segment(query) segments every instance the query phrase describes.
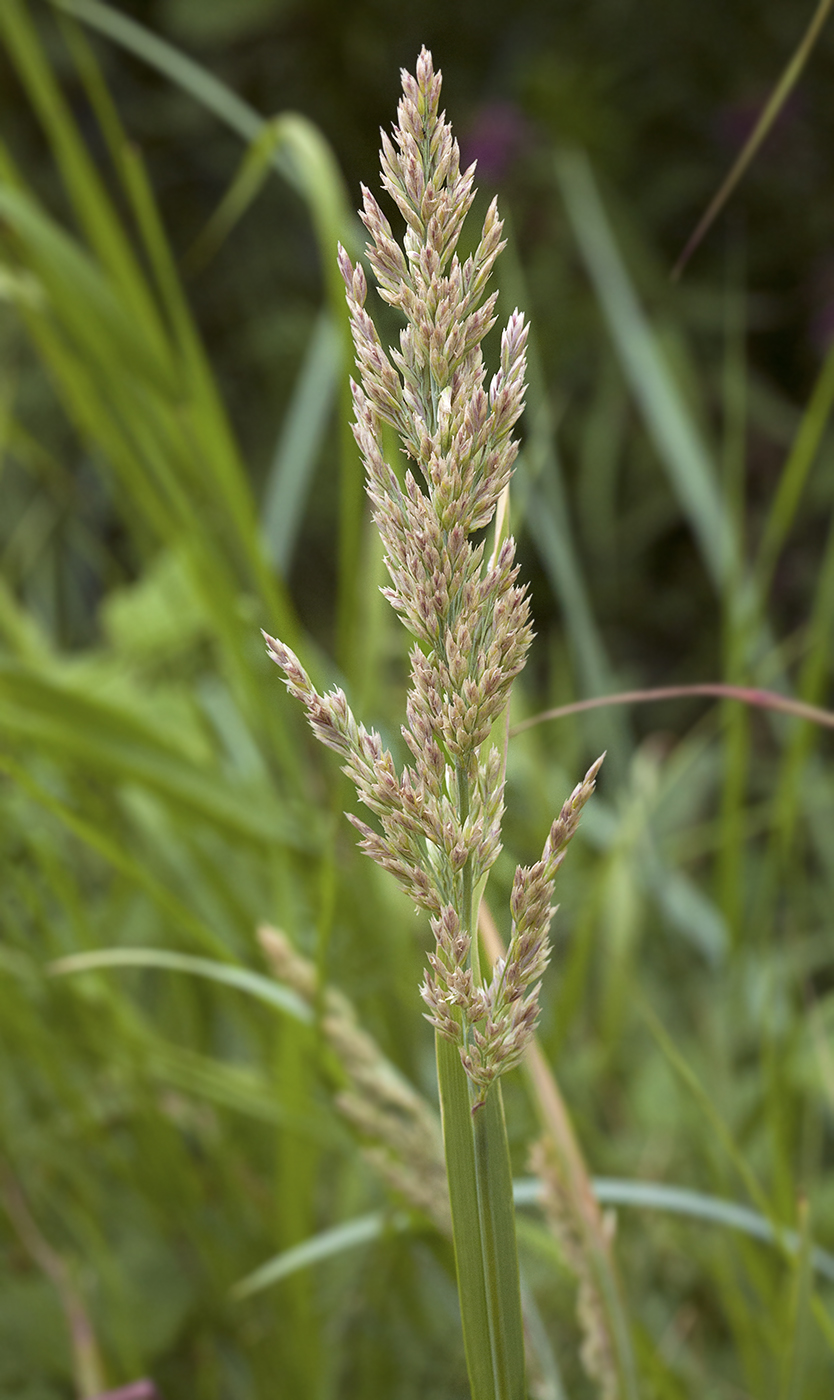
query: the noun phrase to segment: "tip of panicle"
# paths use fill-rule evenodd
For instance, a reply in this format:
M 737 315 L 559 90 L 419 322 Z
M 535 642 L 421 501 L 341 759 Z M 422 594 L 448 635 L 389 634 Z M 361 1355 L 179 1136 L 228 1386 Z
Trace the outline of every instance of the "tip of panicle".
M 584 779 L 584 785 L 594 785 L 607 753 L 605 750 L 590 767 Z
M 265 630 L 260 629 L 266 645 L 267 652 L 270 658 L 278 664 L 282 665 L 281 655 L 282 649 L 282 645 L 278 639 L 271 637 Z

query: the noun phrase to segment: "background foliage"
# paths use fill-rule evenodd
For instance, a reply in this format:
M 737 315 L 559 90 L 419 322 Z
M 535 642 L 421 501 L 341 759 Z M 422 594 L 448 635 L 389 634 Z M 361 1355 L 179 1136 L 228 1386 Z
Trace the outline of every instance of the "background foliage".
M 331 253 L 337 234 L 358 250 L 357 183 L 375 183 L 377 130 L 392 117 L 399 68 L 431 45 L 465 159 L 478 157 L 482 202 L 498 190 L 511 241 L 499 269 L 504 315 L 519 303 L 533 321 L 532 383 L 512 512 L 539 632 L 515 717 L 611 690 L 709 679 L 766 686 L 824 705 L 830 685 L 834 607 L 831 204 L 833 36 L 828 28 L 763 154 L 678 285 L 667 272 L 810 19 L 793 4 L 537 3 L 313 3 L 309 0 L 150 0 L 117 6 L 115 28 L 89 0 L 0 6 L 0 330 L 2 457 L 0 629 L 0 1077 L 0 1394 L 30 1399 L 84 1394 L 152 1372 L 166 1396 L 460 1396 L 466 1393 L 448 1248 L 418 1219 L 241 1299 L 231 1286 L 273 1255 L 369 1210 L 396 1208 L 332 1106 L 333 1070 L 315 1032 L 242 990 L 179 971 L 131 968 L 49 977 L 51 960 L 96 948 L 155 948 L 263 973 L 254 929 L 275 922 L 349 995 L 390 1059 L 433 1099 L 432 1043 L 415 994 L 424 952 L 411 910 L 356 851 L 340 811 L 351 799 L 330 758 L 315 749 L 261 650 L 261 624 L 313 657 L 316 681 L 344 680 L 359 713 L 397 740 L 405 641 L 376 593 L 382 574 L 347 425 L 345 324 Z M 830 737 L 794 720 L 694 700 L 601 712 L 528 730 L 511 743 L 506 841 L 490 900 L 500 924 L 514 863 L 530 860 L 561 800 L 600 749 L 609 749 L 604 778 L 565 869 L 541 1034 L 595 1175 L 670 1183 L 743 1201 L 802 1235 L 798 1256 L 647 1208 L 619 1211 L 619 1242 L 646 1397 L 827 1397 L 833 1375 L 829 1285 L 811 1270 L 810 1237 L 832 1249 L 831 1002 L 834 858 Z M 525 1212 L 521 1253 L 572 1399 L 592 1393 L 578 1363 L 571 1280 L 536 1216 Z M 532 1114 L 521 1080 L 508 1093 L 517 1175 L 524 1175 Z M 165 70 L 158 52 L 128 52 L 131 17 L 199 65 Z

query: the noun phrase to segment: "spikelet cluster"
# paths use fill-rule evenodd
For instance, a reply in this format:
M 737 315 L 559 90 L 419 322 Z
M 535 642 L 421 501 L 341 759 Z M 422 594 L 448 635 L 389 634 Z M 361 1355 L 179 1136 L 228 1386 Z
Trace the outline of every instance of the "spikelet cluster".
M 517 870 L 512 895 L 513 932 L 506 957 L 484 985 L 471 951 L 478 893 L 499 851 L 504 782 L 501 754 L 488 742 L 493 725 L 506 708 L 513 679 L 522 671 L 532 635 L 526 590 L 518 584 L 514 542 L 508 538 L 489 558 L 472 536 L 490 524 L 510 477 L 519 446 L 511 433 L 523 409 L 527 326 L 515 310 L 501 335 L 499 367 L 488 383 L 481 346 L 495 319 L 496 292 L 486 292 L 490 274 L 504 243 L 495 201 L 488 208 L 476 250 L 462 263 L 455 249 L 474 196 L 474 166 L 461 172 L 458 146 L 439 106 L 441 78 L 424 48 L 414 76 L 402 72 L 403 94 L 392 139 L 382 133 L 381 181 L 406 224 L 401 243 L 370 190 L 362 189 L 368 256 L 380 296 L 404 316 L 398 347 L 384 348 L 368 310 L 366 273 L 339 247 L 359 374 L 352 386 L 356 439 L 364 461 L 367 489 L 386 553 L 390 585 L 383 591 L 414 637 L 403 737 L 414 760 L 400 771 L 378 735 L 357 722 L 341 689 L 320 696 L 293 652 L 264 633 L 270 657 L 282 668 L 288 690 L 303 703 L 316 736 L 339 754 L 361 800 L 375 818 L 374 826 L 349 814 L 367 854 L 395 876 L 406 893 L 429 913 L 436 944 L 421 992 L 434 1027 L 457 1044 L 478 1107 L 495 1077 L 519 1061 L 536 1021 L 538 984 L 546 965 L 553 880 L 599 767 L 597 763 L 562 809 L 537 865 Z M 396 431 L 410 464 L 401 478 L 384 457 L 381 428 L 385 423 Z
M 440 1232 L 451 1238 L 452 1226 L 440 1123 L 435 1112 L 394 1067 L 368 1033 L 361 1028 L 354 1007 L 342 993 L 331 987 L 320 988 L 316 966 L 300 954 L 281 931 L 262 925 L 257 934 L 272 971 L 279 980 L 293 989 L 312 1011 L 319 1012 L 322 1037 L 341 1067 L 346 1083 L 335 1097 L 338 1109 L 360 1137 L 366 1159 L 388 1186 L 434 1222 Z

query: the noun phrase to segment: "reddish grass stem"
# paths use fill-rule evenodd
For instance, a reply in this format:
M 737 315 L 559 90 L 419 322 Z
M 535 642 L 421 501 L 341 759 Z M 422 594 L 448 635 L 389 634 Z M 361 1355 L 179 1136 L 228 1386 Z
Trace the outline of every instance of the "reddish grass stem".
M 637 704 L 696 696 L 735 700 L 746 704 L 783 713 L 834 729 L 834 712 L 788 697 L 777 692 L 722 683 L 699 683 L 695 684 L 627 691 L 605 696 L 588 698 L 542 712 L 513 726 L 509 732 L 512 737 L 543 722 L 563 718 L 595 709 L 618 705 Z

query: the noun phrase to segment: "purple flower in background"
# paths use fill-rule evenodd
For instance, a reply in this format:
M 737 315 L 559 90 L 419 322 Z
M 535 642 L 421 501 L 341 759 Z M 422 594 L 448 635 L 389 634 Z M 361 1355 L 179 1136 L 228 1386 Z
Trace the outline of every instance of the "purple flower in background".
M 162 1400 L 160 1393 L 152 1381 L 145 1378 L 116 1389 L 101 1393 L 95 1397 L 95 1400 Z
M 464 165 L 477 161 L 479 177 L 497 184 L 504 178 L 529 140 L 530 132 L 528 123 L 519 107 L 514 103 L 496 100 L 484 104 L 476 113 L 468 132 L 462 142 Z

